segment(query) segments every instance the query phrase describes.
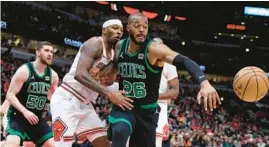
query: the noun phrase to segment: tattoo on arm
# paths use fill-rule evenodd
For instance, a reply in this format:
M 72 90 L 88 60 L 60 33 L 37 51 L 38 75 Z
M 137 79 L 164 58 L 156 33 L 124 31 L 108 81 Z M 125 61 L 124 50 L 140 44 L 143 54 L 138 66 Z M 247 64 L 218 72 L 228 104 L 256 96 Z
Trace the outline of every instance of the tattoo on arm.
M 93 63 L 97 60 L 102 56 L 102 44 L 101 40 L 96 37 L 90 39 L 83 44 L 80 50 L 81 53 L 79 61 L 77 67 L 75 75 L 75 79 L 85 86 L 103 95 L 107 96 L 110 92 L 110 91 L 99 83 L 89 74 L 89 70 L 93 67 Z

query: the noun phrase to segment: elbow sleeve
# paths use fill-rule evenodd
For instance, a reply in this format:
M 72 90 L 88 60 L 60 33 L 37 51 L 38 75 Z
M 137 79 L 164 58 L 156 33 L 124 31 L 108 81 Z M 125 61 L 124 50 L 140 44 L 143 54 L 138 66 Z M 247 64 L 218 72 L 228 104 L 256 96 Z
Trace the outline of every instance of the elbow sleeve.
M 206 80 L 206 78 L 204 74 L 201 70 L 200 68 L 194 61 L 183 55 L 180 55 L 180 54 L 176 56 L 173 61 L 173 65 L 174 65 L 178 68 L 183 64 L 186 69 L 191 75 L 195 80 L 197 82 L 200 84 L 202 81 Z

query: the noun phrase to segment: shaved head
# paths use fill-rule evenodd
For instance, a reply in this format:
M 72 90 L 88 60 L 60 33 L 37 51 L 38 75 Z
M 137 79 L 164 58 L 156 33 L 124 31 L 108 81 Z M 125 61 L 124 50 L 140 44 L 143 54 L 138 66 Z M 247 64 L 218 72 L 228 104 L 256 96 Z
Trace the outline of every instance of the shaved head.
M 136 21 L 140 19 L 143 19 L 147 21 L 148 23 L 147 17 L 145 17 L 142 13 L 138 12 L 136 13 L 131 14 L 128 18 L 128 24 L 129 24 Z
M 147 37 L 148 33 L 148 21 L 147 17 L 145 17 L 142 13 L 138 12 L 139 13 L 134 13 L 129 16 L 128 21 L 127 30 L 129 33 L 130 39 L 136 44 L 143 44 Z

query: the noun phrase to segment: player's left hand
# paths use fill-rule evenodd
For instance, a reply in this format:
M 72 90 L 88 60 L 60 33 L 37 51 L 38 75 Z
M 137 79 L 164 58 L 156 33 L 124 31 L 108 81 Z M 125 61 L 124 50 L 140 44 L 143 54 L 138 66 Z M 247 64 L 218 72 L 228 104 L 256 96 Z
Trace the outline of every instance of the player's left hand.
M 203 81 L 200 85 L 201 85 L 201 88 L 197 96 L 198 103 L 201 104 L 201 99 L 203 96 L 203 100 L 205 111 L 209 110 L 208 109 L 212 111 L 217 107 L 217 104 L 219 104 L 220 106 L 221 102 L 219 96 L 217 92 L 214 87 L 210 84 L 208 80 Z

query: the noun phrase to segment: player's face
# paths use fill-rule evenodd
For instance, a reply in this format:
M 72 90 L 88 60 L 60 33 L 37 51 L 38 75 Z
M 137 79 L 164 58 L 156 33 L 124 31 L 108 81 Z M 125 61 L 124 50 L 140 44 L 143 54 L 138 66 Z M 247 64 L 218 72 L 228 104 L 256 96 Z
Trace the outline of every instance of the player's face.
M 40 60 L 43 64 L 50 65 L 52 64 L 53 56 L 54 52 L 52 51 L 54 51 L 53 46 L 45 45 L 38 51 L 37 52 L 37 56 L 41 57 L 40 58 Z
M 137 44 L 141 44 L 145 41 L 148 34 L 148 22 L 147 18 L 139 16 L 135 18 L 134 18 L 132 22 L 127 26 L 127 31 L 129 31 L 130 38 Z
M 122 38 L 123 32 L 123 27 L 119 25 L 115 25 L 117 24 L 110 26 L 106 28 L 105 33 L 105 34 L 108 38 L 108 40 L 114 43 L 117 43 Z

